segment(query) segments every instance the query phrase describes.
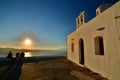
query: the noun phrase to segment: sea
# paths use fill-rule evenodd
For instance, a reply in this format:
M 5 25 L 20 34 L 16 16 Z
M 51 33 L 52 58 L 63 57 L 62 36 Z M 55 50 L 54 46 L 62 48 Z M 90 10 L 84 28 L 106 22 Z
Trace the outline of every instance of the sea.
M 53 50 L 49 51 L 45 50 L 47 51 L 43 51 L 29 52 L 23 52 L 25 53 L 25 57 L 34 57 L 41 56 L 39 57 L 46 56 L 67 56 L 67 51 L 65 50 Z M 1 53 L 0 54 L 0 58 L 8 57 L 7 56 L 7 54 Z M 13 56 L 14 58 L 16 54 L 13 54 Z

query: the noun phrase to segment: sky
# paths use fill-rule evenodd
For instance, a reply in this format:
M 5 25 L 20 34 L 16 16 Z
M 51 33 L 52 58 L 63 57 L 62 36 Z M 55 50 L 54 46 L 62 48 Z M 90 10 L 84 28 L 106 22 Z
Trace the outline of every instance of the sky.
M 95 11 L 98 6 L 104 2 L 104 3 L 109 2 L 113 3 L 116 1 L 114 0 L 0 0 L 0 47 L 4 47 L 23 48 L 29 48 L 24 44 L 23 43 L 26 38 L 29 38 L 32 42 L 31 46 L 29 46 L 31 48 L 47 49 L 54 48 L 67 48 L 67 36 L 76 29 L 76 17 L 79 16 L 80 12 L 84 11 L 84 9 L 87 13 L 87 20 L 89 20 L 95 17 Z

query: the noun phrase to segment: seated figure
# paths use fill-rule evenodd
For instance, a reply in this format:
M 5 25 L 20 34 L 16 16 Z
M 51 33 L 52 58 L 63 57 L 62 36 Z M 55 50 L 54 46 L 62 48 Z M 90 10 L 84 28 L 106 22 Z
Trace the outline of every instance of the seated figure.
M 8 54 L 7 58 L 12 58 L 13 56 L 12 52 L 10 51 Z
M 21 52 L 20 56 L 22 59 L 25 55 L 25 53 L 23 52 Z

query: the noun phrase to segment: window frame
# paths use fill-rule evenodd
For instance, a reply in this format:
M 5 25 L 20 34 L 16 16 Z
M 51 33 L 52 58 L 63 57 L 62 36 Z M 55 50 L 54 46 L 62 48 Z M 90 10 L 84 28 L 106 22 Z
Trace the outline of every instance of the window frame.
M 99 36 L 95 37 L 94 41 L 95 45 L 95 55 L 104 55 L 104 41 L 102 36 Z

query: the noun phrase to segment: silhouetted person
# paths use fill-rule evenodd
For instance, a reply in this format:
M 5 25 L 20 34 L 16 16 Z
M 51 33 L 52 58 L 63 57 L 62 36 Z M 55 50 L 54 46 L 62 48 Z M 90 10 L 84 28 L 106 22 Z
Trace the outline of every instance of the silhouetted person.
M 23 52 L 21 52 L 20 56 L 22 59 L 25 55 L 25 53 Z
M 18 53 L 20 52 L 16 53 L 16 58 L 19 58 L 20 57 L 20 53 Z
M 8 58 L 12 58 L 13 55 L 11 51 L 8 53 L 7 59 Z

